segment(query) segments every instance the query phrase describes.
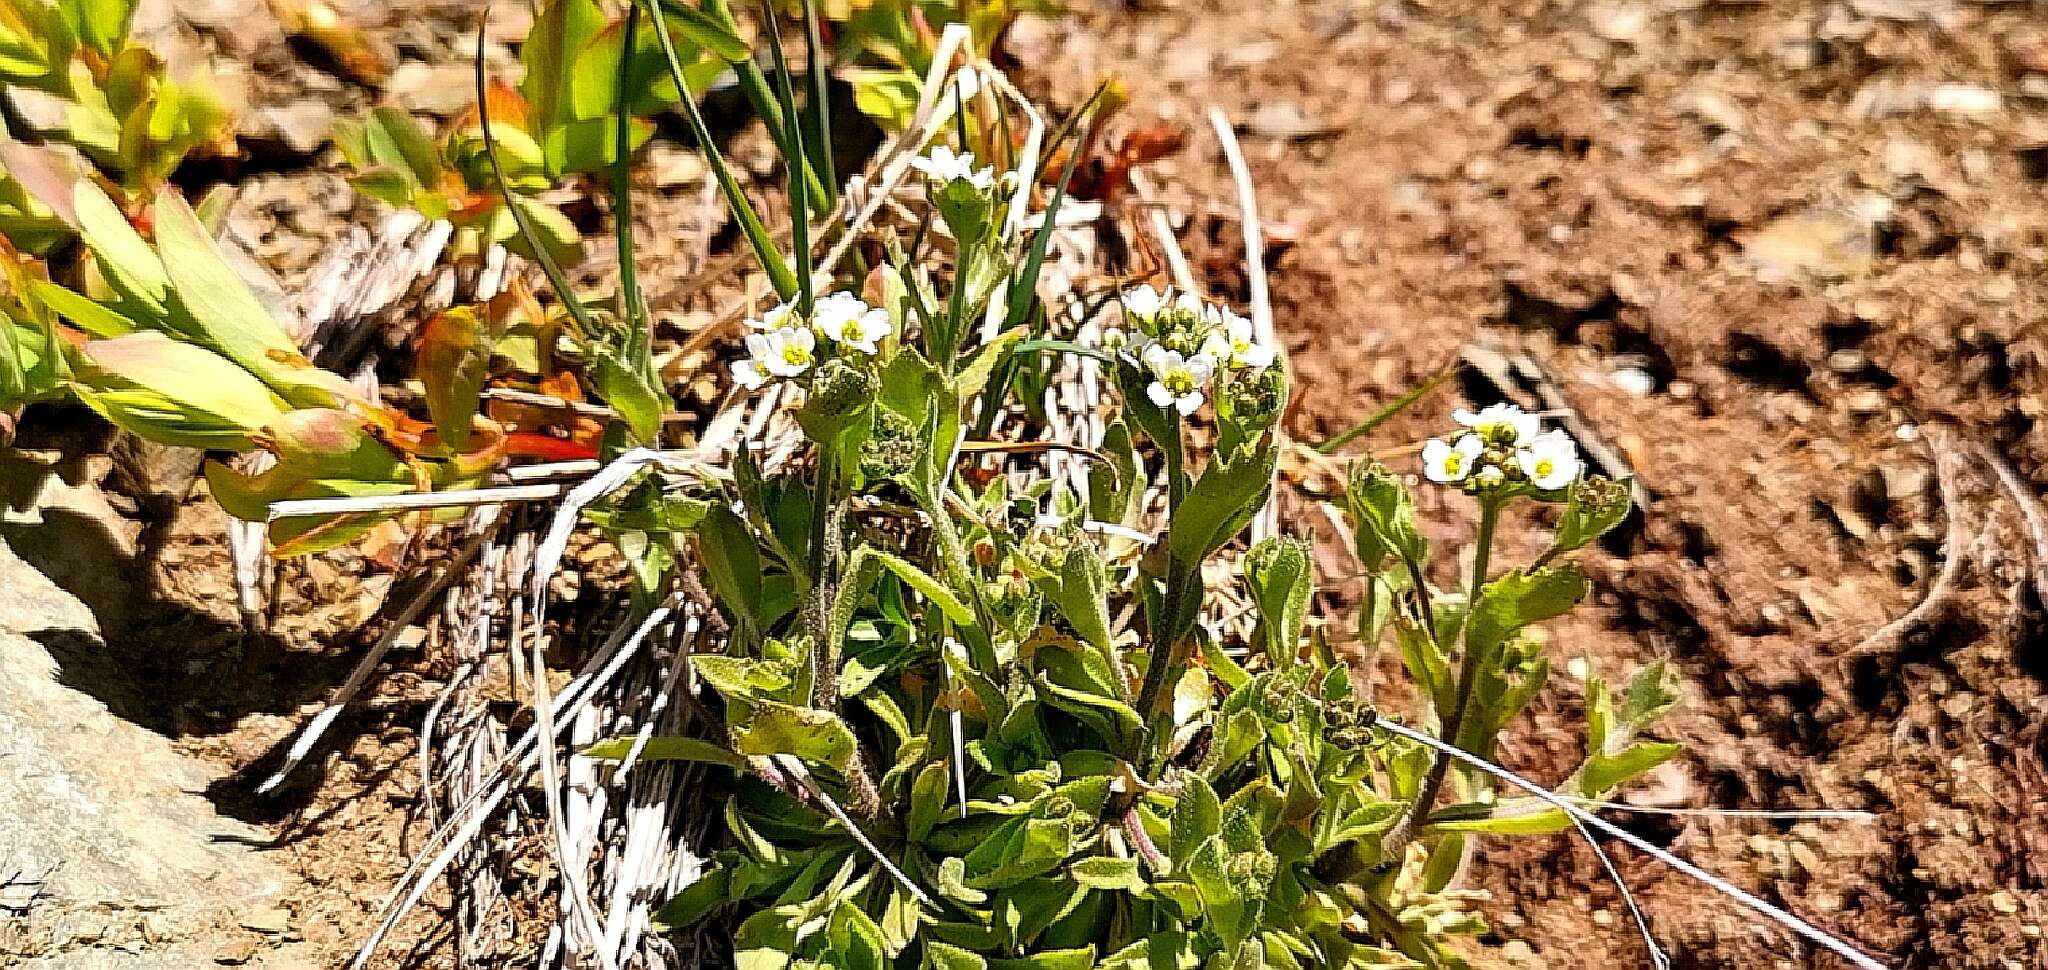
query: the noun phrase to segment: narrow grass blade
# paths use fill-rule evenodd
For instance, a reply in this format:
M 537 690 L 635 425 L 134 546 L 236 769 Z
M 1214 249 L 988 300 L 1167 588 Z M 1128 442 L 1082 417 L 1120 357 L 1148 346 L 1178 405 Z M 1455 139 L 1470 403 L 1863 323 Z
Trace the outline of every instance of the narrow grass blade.
M 796 158 L 796 153 L 786 139 L 786 122 L 766 76 L 749 56 L 741 58 L 731 58 L 726 61 L 734 72 L 740 89 L 775 141 L 779 154 L 786 160 Z M 802 168 L 813 205 L 812 214 L 822 217 L 830 213 L 827 201 L 828 187 L 807 162 Z M 737 32 L 737 25 L 725 0 L 704 0 L 703 13 L 729 30 Z
M 829 211 L 836 204 L 838 187 L 832 151 L 833 146 L 829 99 L 828 53 L 823 42 L 820 19 L 814 0 L 802 0 L 807 52 L 809 63 L 811 130 L 806 141 L 809 150 L 808 159 L 811 169 L 823 184 L 824 197 L 819 200 L 821 210 Z
M 1058 211 L 1066 195 L 1066 190 L 1076 168 L 1081 153 L 1070 152 L 1049 198 L 1044 218 L 1032 242 L 1021 270 L 1012 280 L 1006 295 L 1006 314 L 1003 329 L 1008 330 L 1024 324 L 1036 303 L 1036 288 L 1053 233 Z M 1009 353 L 992 372 L 988 384 L 983 388 L 981 407 L 973 431 L 975 438 L 986 438 L 1006 396 L 1005 390 L 1015 374 L 1016 357 L 1019 346 Z M 1106 84 L 1081 108 L 1081 113 L 1091 113 Z M 1083 123 L 1083 136 L 1093 127 L 1090 121 Z
M 659 15 L 658 0 L 639 0 L 646 5 L 671 76 L 682 93 L 680 102 L 689 125 L 742 231 L 780 298 L 786 302 L 798 294 L 797 279 L 776 249 L 770 236 L 717 147 L 699 107 L 691 96 L 673 38 L 663 18 Z
M 1314 450 L 1321 454 L 1331 454 L 1348 443 L 1370 432 L 1437 389 L 1455 375 L 1457 368 L 1451 367 L 1440 372 L 1358 424 L 1316 446 Z
M 768 36 L 777 94 L 784 120 L 784 137 L 790 148 L 784 159 L 788 174 L 789 207 L 792 230 L 792 248 L 797 270 L 800 311 L 806 315 L 811 312 L 814 300 L 809 231 L 809 192 L 803 174 L 807 157 L 802 119 L 795 107 L 793 84 L 780 37 L 780 26 L 774 11 L 773 0 L 762 4 L 764 31 Z

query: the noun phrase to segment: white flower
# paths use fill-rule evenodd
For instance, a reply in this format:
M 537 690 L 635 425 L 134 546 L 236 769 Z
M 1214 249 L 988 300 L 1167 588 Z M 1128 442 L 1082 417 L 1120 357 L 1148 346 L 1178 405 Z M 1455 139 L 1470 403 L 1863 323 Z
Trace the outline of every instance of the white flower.
M 1454 412 L 1456 422 L 1471 428 L 1482 437 L 1491 437 L 1505 433 L 1512 433 L 1511 445 L 1519 447 L 1527 444 L 1539 433 L 1540 419 L 1513 404 L 1502 403 L 1489 406 L 1476 413 L 1461 408 Z
M 871 307 L 851 293 L 840 292 L 827 295 L 816 301 L 811 323 L 818 333 L 831 340 L 866 354 L 877 353 L 877 342 L 892 333 L 886 310 Z
M 1130 317 L 1149 322 L 1167 303 L 1166 295 L 1155 289 L 1149 284 L 1142 284 L 1135 288 L 1124 292 L 1120 298 L 1125 311 Z
M 1203 353 L 1227 362 L 1234 367 L 1259 371 L 1272 364 L 1275 358 L 1275 350 L 1270 346 L 1256 342 L 1250 320 L 1226 310 L 1220 313 L 1214 329 L 1210 331 L 1203 344 Z
M 786 303 L 771 308 L 762 314 L 760 318 L 750 318 L 745 321 L 747 328 L 756 331 L 769 332 L 791 325 L 795 316 L 795 307 L 793 303 Z
M 1583 466 L 1572 440 L 1561 430 L 1553 429 L 1534 438 L 1525 448 L 1518 450 L 1515 457 L 1518 465 L 1531 484 L 1546 491 L 1564 488 L 1576 479 Z
M 1199 408 L 1204 400 L 1203 389 L 1215 372 L 1214 360 L 1202 354 L 1186 357 L 1179 353 L 1155 344 L 1146 348 L 1143 361 L 1156 379 L 1147 388 L 1147 395 L 1154 405 L 1162 408 L 1173 407 L 1186 416 Z
M 1214 314 L 1213 308 L 1206 306 L 1200 297 L 1192 293 L 1182 293 L 1175 296 L 1174 303 L 1175 307 L 1183 312 L 1193 315 L 1198 320 L 1205 319 L 1205 315 Z
M 730 367 L 735 383 L 749 391 L 757 390 L 767 382 L 767 377 L 752 359 L 734 362 Z
M 965 181 L 976 189 L 985 191 L 992 187 L 994 182 L 993 168 L 987 167 L 974 169 L 975 156 L 970 152 L 956 153 L 948 146 L 941 145 L 933 147 L 929 156 L 910 159 L 910 165 L 929 179 L 935 182 Z
M 766 333 L 751 333 L 745 338 L 751 359 L 734 366 L 735 379 L 751 389 L 760 386 L 768 377 L 787 378 L 802 375 L 813 364 L 816 337 L 808 328 L 785 327 Z
M 1441 484 L 1450 484 L 1462 481 L 1472 472 L 1472 466 L 1482 451 L 1483 443 L 1475 434 L 1464 434 L 1453 445 L 1438 439 L 1432 439 L 1425 444 L 1422 454 L 1425 478 Z
M 1505 474 L 1498 466 L 1488 465 L 1479 470 L 1473 477 L 1474 483 L 1482 488 L 1492 488 L 1497 487 L 1505 481 Z

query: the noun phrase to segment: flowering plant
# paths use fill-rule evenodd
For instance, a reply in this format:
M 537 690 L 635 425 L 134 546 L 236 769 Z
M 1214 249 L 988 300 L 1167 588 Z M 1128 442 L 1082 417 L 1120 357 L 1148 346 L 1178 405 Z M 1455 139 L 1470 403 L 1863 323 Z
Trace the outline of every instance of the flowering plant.
M 728 653 L 694 658 L 712 699 L 703 736 L 599 743 L 586 755 L 682 758 L 726 766 L 726 843 L 711 870 L 661 909 L 659 922 L 678 930 L 722 917 L 741 965 L 765 967 L 1459 967 L 1447 937 L 1481 926 L 1450 878 L 1472 833 L 1547 831 L 1569 822 L 1505 799 L 1382 732 L 1331 639 L 1310 630 L 1310 549 L 1293 537 L 1242 545 L 1239 534 L 1270 497 L 1288 388 L 1286 361 L 1243 315 L 1193 294 L 1129 288 L 1095 349 L 1038 338 L 1029 323 L 974 343 L 962 320 L 1046 320 L 1032 286 L 986 280 L 1030 266 L 1026 241 L 999 229 L 997 189 L 1019 183 L 974 165 L 963 144 L 918 159 L 929 202 L 957 239 L 950 295 L 935 296 L 889 237 L 877 241 L 888 260 L 860 288 L 782 302 L 750 322 L 734 382 L 751 393 L 786 385 L 816 462 L 767 473 L 742 449 L 731 484 L 672 485 L 664 495 L 675 561 L 698 560 L 734 633 Z M 1548 563 L 1613 526 L 1627 510 L 1626 489 L 1583 475 L 1573 453 L 1519 412 L 1495 408 L 1465 422 L 1479 447 L 1453 475 L 1433 446 L 1431 475 L 1472 491 L 1486 532 L 1514 499 L 1563 503 L 1556 548 L 1543 564 L 1492 579 L 1483 560 L 1463 596 L 1429 586 L 1427 552 L 1402 478 L 1376 464 L 1358 468 L 1347 498 L 1367 584 L 1362 640 L 1397 639 L 1426 698 L 1422 718 L 1483 752 L 1548 671 L 1528 626 L 1564 611 L 1585 592 L 1576 568 Z M 992 477 L 963 458 L 978 415 L 1012 407 L 1011 358 L 1058 347 L 1097 358 L 1121 390 L 1086 488 L 1014 462 Z M 1594 752 L 1568 789 L 1595 798 L 1672 754 L 1638 735 L 1673 699 L 1661 668 L 1639 675 L 1616 703 L 1597 684 Z M 1251 605 L 1257 626 L 1243 639 L 1203 618 L 1234 586 Z M 1164 476 L 1164 516 L 1146 515 L 1153 475 Z M 1218 579 L 1218 559 L 1235 563 L 1235 579 Z M 1489 455 L 1501 478 L 1475 472 Z M 1465 800 L 1438 807 L 1447 787 Z

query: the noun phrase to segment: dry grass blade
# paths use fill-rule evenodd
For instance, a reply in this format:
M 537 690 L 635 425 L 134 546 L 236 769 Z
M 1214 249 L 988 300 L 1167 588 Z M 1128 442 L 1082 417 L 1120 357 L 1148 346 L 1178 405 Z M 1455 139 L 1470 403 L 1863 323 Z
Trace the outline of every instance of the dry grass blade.
M 444 566 L 393 616 L 383 633 L 342 684 L 330 697 L 325 707 L 311 719 L 286 752 L 284 763 L 256 788 L 257 794 L 267 794 L 277 788 L 306 757 L 324 734 L 368 682 L 400 634 L 411 626 L 425 609 L 475 562 L 479 554 L 496 533 L 503 519 L 503 506 L 488 506 L 481 511 L 483 522 L 457 555 Z
M 1515 786 L 1563 811 L 1577 823 L 1595 828 L 1605 834 L 1620 840 L 1812 942 L 1844 958 L 1864 970 L 1888 970 L 1885 966 L 1854 947 L 1800 918 L 1657 846 L 1574 805 L 1570 799 L 1557 795 L 1540 785 L 1500 766 L 1426 734 L 1383 719 L 1375 722 L 1374 727 L 1422 745 Z

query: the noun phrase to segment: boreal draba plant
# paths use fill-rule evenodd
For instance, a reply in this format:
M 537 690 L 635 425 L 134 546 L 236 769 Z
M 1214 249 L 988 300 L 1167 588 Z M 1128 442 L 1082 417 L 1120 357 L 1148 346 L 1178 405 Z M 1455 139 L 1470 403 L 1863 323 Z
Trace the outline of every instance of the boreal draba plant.
M 694 563 L 731 632 L 722 650 L 690 657 L 700 733 L 599 743 L 585 757 L 681 759 L 713 765 L 722 844 L 705 873 L 657 913 L 665 928 L 725 927 L 739 967 L 1461 967 L 1447 941 L 1482 924 L 1451 879 L 1473 834 L 1555 832 L 1571 823 L 1438 762 L 1428 749 L 1384 735 L 1332 637 L 1310 630 L 1311 550 L 1300 538 L 1239 539 L 1269 497 L 1282 447 L 1274 428 L 1290 394 L 1286 360 L 1236 312 L 1197 295 L 1131 287 L 1112 305 L 1113 327 L 1088 346 L 1057 330 L 1034 285 L 1053 208 L 1019 226 L 1006 205 L 1031 179 L 981 163 L 1007 147 L 963 121 L 913 162 L 930 217 L 909 245 L 890 228 L 869 229 L 876 268 L 813 287 L 806 246 L 793 251 L 798 292 L 750 319 L 733 381 L 745 394 L 775 392 L 806 441 L 805 455 L 769 470 L 742 444 L 729 481 L 650 475 L 591 511 L 597 523 L 662 563 Z M 1454 475 L 1430 445 L 1431 477 L 1473 497 L 1486 550 L 1502 514 L 1555 505 L 1555 543 L 1536 563 L 1497 573 L 1482 553 L 1468 580 L 1442 590 L 1403 477 L 1377 464 L 1359 467 L 1346 497 L 1365 578 L 1360 640 L 1397 642 L 1421 696 L 1418 718 L 1484 752 L 1549 670 L 1529 626 L 1561 614 L 1585 594 L 1585 578 L 1564 560 L 1627 512 L 1626 487 L 1584 475 L 1568 441 L 1531 429 L 1527 415 L 1493 409 L 1445 447 L 1468 459 Z M 1041 447 L 986 439 L 986 415 L 1017 403 L 1021 360 L 1092 360 L 1119 390 L 1084 485 L 993 456 Z M 1616 695 L 1590 684 L 1589 758 L 1565 787 L 1574 798 L 1599 798 L 1675 752 L 1640 735 L 1675 699 L 1667 673 L 1651 667 Z M 1243 638 L 1212 619 L 1224 598 L 1249 603 L 1257 621 Z M 912 256 L 941 236 L 949 254 Z

